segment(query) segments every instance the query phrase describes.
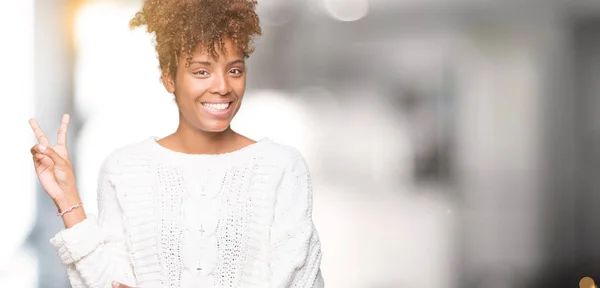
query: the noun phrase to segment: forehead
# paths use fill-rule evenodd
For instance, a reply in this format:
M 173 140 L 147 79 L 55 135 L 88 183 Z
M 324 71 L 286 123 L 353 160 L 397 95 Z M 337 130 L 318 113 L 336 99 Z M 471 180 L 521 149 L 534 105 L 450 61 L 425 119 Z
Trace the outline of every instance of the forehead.
M 217 54 L 218 59 L 216 59 L 211 55 L 206 47 L 201 44 L 197 44 L 192 54 L 193 60 L 202 60 L 206 61 L 209 60 L 217 62 L 224 61 L 226 62 L 232 60 L 243 59 L 243 53 L 238 49 L 234 46 L 231 40 L 224 40 L 224 52 L 219 47 L 217 42 L 214 47 Z

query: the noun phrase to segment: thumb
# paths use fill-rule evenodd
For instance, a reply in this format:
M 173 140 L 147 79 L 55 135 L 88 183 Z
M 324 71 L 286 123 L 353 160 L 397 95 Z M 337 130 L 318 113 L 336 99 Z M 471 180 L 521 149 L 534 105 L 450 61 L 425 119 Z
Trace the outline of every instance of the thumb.
M 45 155 L 52 159 L 55 164 L 57 164 L 62 165 L 65 160 L 51 147 L 50 147 L 43 145 L 39 145 L 39 150 Z

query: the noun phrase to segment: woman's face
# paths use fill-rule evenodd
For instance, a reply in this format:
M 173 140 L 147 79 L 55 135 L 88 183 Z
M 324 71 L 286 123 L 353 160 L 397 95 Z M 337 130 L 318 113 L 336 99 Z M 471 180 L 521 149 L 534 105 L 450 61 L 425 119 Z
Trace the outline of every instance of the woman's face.
M 196 46 L 190 65 L 186 67 L 186 58 L 182 56 L 178 63 L 175 80 L 171 75 L 163 75 L 163 83 L 169 92 L 175 94 L 176 101 L 184 121 L 191 127 L 207 132 L 220 132 L 227 129 L 240 107 L 245 90 L 246 80 L 245 61 L 242 53 L 234 48 L 230 39 L 224 42 L 227 54 L 217 50 L 219 55 L 218 59 L 213 58 L 207 53 L 202 51 L 201 46 Z

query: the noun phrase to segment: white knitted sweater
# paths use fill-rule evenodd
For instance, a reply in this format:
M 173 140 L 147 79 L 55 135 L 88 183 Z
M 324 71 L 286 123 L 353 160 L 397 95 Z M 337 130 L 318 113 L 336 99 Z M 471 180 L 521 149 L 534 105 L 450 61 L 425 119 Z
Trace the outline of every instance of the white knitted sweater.
M 186 154 L 167 149 L 156 142 L 159 138 L 152 136 L 142 141 L 117 149 L 106 158 L 99 173 L 97 220 L 91 215 L 85 220 L 68 229 L 63 230 L 50 240 L 66 267 L 72 287 L 110 287 L 113 280 L 135 287 L 324 287 L 324 282 L 320 270 L 321 254 L 320 241 L 312 220 L 312 191 L 310 174 L 305 160 L 296 148 L 277 143 L 265 137 L 255 143 L 233 152 L 222 154 Z

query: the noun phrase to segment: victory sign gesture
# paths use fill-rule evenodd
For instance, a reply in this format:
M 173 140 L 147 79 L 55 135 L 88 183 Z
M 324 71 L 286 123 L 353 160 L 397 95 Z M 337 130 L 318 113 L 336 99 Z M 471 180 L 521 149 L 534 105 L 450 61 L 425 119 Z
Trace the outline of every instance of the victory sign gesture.
M 30 150 L 32 155 L 36 174 L 43 188 L 54 202 L 60 213 L 70 208 L 74 205 L 80 203 L 80 198 L 76 186 L 75 178 L 67 147 L 67 131 L 70 118 L 68 114 L 64 114 L 58 132 L 58 136 L 56 146 L 51 144 L 35 118 L 30 119 L 29 123 L 34 132 L 39 144 L 34 145 Z M 63 218 L 68 225 L 67 220 L 64 215 Z M 75 213 L 86 218 L 81 213 Z

